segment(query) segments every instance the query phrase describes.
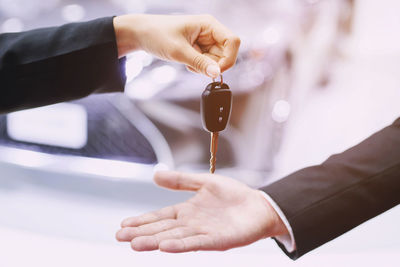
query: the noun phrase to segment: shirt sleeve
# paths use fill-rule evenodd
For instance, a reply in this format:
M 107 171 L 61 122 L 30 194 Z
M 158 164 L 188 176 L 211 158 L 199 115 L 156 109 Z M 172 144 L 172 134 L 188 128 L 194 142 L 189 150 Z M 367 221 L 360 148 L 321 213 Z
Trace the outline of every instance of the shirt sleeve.
M 266 193 L 260 190 L 263 194 L 263 195 L 270 204 L 274 209 L 285 225 L 288 230 L 289 234 L 280 235 L 273 238 L 282 245 L 283 245 L 287 251 L 287 252 L 291 253 L 295 251 L 296 249 L 296 245 L 292 229 L 286 217 L 282 211 L 273 199 Z
M 93 93 L 118 92 L 124 90 L 125 82 L 125 58 L 119 59 L 113 22 L 113 17 L 107 17 L 85 22 L 68 24 L 58 27 L 43 28 L 19 33 L 5 33 L 0 35 L 0 113 L 35 107 L 81 98 Z

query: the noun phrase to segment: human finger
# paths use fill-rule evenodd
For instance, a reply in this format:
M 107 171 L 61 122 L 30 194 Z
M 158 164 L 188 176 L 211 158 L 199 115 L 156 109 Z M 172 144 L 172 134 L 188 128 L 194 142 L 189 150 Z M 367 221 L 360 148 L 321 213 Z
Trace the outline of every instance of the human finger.
M 147 224 L 136 227 L 125 227 L 121 229 L 117 232 L 116 237 L 118 241 L 130 241 L 135 238 L 141 236 L 149 236 L 154 235 L 167 230 L 174 228 L 178 226 L 178 222 L 174 219 L 166 219 L 168 220 L 163 220 L 152 223 Z
M 210 236 L 203 234 L 192 236 L 180 239 L 171 239 L 160 242 L 159 247 L 160 250 L 165 252 L 176 253 L 203 250 L 218 250 L 213 240 Z
M 140 251 L 144 251 L 155 250 L 159 248 L 160 242 L 171 239 L 180 239 L 195 235 L 197 234 L 196 230 L 192 228 L 188 227 L 178 227 L 150 236 L 142 236 L 135 238 L 131 241 L 131 246 L 133 250 Z
M 209 53 L 205 53 L 204 55 L 210 58 L 216 62 L 217 62 L 221 59 L 219 57 L 213 54 Z M 200 72 L 190 66 L 187 65 L 186 68 L 191 72 L 195 73 L 199 73 Z
M 222 24 L 217 21 L 216 22 L 213 27 L 213 32 L 212 30 L 214 40 L 217 42 L 218 46 L 222 47 L 223 56 L 220 61 L 219 64 L 222 73 L 223 72 L 230 68 L 235 64 L 238 54 L 241 41 L 239 37 L 234 34 L 227 28 Z
M 217 78 L 220 74 L 220 68 L 217 62 L 211 58 L 202 53 L 198 51 L 192 46 L 188 43 L 179 49 L 175 54 L 175 60 L 179 61 L 189 66 L 198 72 L 206 75 L 212 78 Z
M 139 216 L 131 217 L 124 219 L 121 224 L 121 227 L 134 227 L 142 225 L 151 223 L 162 220 L 169 219 L 175 219 L 177 211 L 176 212 L 175 206 L 168 206 L 170 207 L 166 207 L 159 210 L 144 214 Z
M 184 173 L 173 171 L 158 171 L 154 177 L 154 181 L 160 186 L 171 189 L 176 190 L 196 191 L 201 188 L 207 178 L 200 174 Z
M 219 65 L 222 73 L 223 72 L 232 67 L 236 62 L 240 45 L 240 39 L 236 38 L 237 37 L 233 37 L 231 38 L 226 40 L 224 44 L 224 49 L 223 53 L 224 55 L 219 62 Z

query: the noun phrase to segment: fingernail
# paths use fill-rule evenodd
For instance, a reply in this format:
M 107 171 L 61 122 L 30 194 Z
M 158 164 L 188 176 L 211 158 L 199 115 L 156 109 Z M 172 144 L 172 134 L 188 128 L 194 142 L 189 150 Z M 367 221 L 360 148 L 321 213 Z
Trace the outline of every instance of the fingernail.
M 208 75 L 213 78 L 217 78 L 220 74 L 220 70 L 219 66 L 214 64 L 210 64 L 210 66 L 209 64 L 206 70 L 207 75 Z

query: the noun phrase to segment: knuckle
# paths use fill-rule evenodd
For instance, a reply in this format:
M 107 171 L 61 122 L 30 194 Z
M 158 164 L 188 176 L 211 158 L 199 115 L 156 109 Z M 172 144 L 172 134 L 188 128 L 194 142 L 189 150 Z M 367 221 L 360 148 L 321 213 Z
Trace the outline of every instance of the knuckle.
M 183 251 L 187 251 L 189 247 L 189 245 L 186 239 L 181 239 L 181 242 Z
M 223 63 L 223 66 L 220 68 L 223 69 L 224 71 L 234 66 L 236 62 L 236 58 L 226 58 Z
M 158 218 L 162 218 L 164 216 L 168 216 L 169 212 L 170 214 L 170 210 L 171 208 L 169 207 L 165 207 L 163 208 L 159 210 L 158 210 L 157 214 Z
M 183 175 L 182 173 L 178 173 L 177 176 L 176 183 L 176 187 L 179 191 L 179 189 L 183 189 Z
M 154 235 L 152 239 L 153 239 L 152 242 L 153 240 L 153 244 L 155 247 L 159 247 L 158 246 L 162 240 L 159 235 Z
M 160 220 L 161 219 L 163 215 L 163 211 L 162 210 L 158 210 L 152 213 L 152 219 L 156 220 Z
M 225 64 L 226 68 L 230 68 L 234 66 L 235 62 L 234 60 L 230 60 L 226 61 L 226 66 Z
M 229 249 L 229 247 L 225 244 L 229 244 L 229 240 L 225 239 L 223 235 L 219 234 L 213 237 L 210 237 L 210 241 L 211 245 L 219 251 L 225 251 Z
M 196 70 L 203 71 L 205 67 L 205 61 L 201 55 L 196 55 L 193 59 L 193 64 L 192 64 L 194 69 Z
M 237 47 L 239 47 L 241 43 L 241 39 L 237 36 L 234 36 L 232 39 L 233 44 Z

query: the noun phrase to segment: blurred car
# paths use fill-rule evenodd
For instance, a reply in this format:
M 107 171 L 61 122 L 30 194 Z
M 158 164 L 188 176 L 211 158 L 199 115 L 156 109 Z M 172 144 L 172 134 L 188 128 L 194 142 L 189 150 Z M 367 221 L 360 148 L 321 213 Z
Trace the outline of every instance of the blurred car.
M 67 159 L 82 162 L 82 172 L 114 177 L 132 175 L 132 170 L 123 175 L 122 168 L 117 172 L 100 172 L 98 168 L 88 163 L 95 159 L 103 166 L 110 164 L 148 168 L 151 174 L 153 167 L 197 171 L 208 171 L 210 135 L 202 129 L 199 112 L 201 93 L 211 80 L 188 72 L 181 65 L 163 62 L 143 52 L 136 52 L 128 56 L 126 69 L 128 77 L 125 94 L 101 95 L 91 96 L 85 99 L 32 110 L 22 111 L 0 117 L 0 145 L 6 155 L 16 151 L 32 151 L 24 162 L 35 161 L 35 157 L 45 156 L 51 160 L 49 164 L 42 164 L 39 168 L 59 168 L 64 171 Z M 240 3 L 228 14 L 222 11 L 226 3 L 219 0 L 208 13 L 217 13 L 224 23 L 235 26 L 244 40 L 236 66 L 224 75 L 224 79 L 230 86 L 234 94 L 234 100 L 230 125 L 220 136 L 217 158 L 217 170 L 253 186 L 265 184 L 273 167 L 274 156 L 279 150 L 285 125 L 291 113 L 290 99 L 294 82 L 298 84 L 296 72 L 301 72 L 295 63 L 299 56 L 292 45 L 305 34 L 311 34 L 310 25 L 317 24 L 320 10 L 312 7 L 316 2 L 293 1 L 289 3 L 277 1 L 254 2 L 250 7 L 246 1 Z M 14 15 L 13 21 L 6 19 L 3 24 L 3 29 L 23 28 L 26 21 L 32 28 L 48 23 L 52 24 L 60 19 L 37 14 L 48 14 L 51 7 L 59 7 L 64 21 L 72 21 L 109 14 L 110 10 L 130 12 L 135 11 L 154 13 L 193 12 L 195 4 L 183 5 L 178 1 L 165 5 L 157 1 L 128 3 L 116 1 L 96 3 L 88 1 L 72 5 L 64 2 L 50 1 L 46 4 L 35 6 L 35 11 L 28 16 L 21 10 L 15 10 L 8 6 L 3 8 L 0 18 Z M 239 23 L 238 17 L 245 17 L 254 11 L 250 28 L 248 23 Z M 329 4 L 321 10 L 333 10 Z M 327 38 L 335 37 L 335 29 Z M 335 15 L 328 21 L 337 21 Z M 77 167 L 67 167 L 78 172 Z M 311 83 L 322 75 L 316 75 Z M 235 14 L 240 10 L 243 14 Z

